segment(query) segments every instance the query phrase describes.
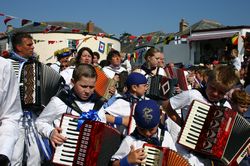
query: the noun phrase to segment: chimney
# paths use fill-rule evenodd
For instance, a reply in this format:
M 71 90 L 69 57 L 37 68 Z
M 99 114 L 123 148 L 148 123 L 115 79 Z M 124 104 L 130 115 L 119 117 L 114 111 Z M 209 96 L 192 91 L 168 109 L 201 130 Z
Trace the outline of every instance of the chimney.
M 91 21 L 89 21 L 86 26 L 86 28 L 89 33 L 93 33 L 94 31 L 94 23 Z
M 7 32 L 9 32 L 15 29 L 13 27 L 12 25 L 7 25 L 6 33 Z
M 183 32 L 184 30 L 188 28 L 188 23 L 183 19 L 182 18 L 179 24 L 179 32 Z

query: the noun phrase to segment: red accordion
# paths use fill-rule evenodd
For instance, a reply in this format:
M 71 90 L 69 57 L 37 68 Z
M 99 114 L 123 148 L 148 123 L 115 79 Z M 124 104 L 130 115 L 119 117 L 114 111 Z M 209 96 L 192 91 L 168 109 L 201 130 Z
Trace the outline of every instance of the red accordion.
M 177 73 L 178 83 L 181 90 L 188 90 L 192 88 L 191 85 L 190 86 L 187 80 L 187 75 L 183 69 L 177 69 L 176 71 Z
M 56 147 L 52 162 L 56 165 L 79 166 L 100 166 L 107 165 L 110 161 L 111 156 L 117 151 L 120 145 L 121 141 L 121 136 L 119 132 L 111 127 L 103 123 L 95 121 L 85 121 L 78 132 L 77 129 L 77 120 L 79 117 L 67 114 L 63 114 L 60 127 L 63 129 L 61 134 L 68 138 L 62 145 Z
M 225 107 L 214 106 L 210 106 L 201 102 L 194 100 L 192 104 L 185 122 L 185 124 L 181 131 L 178 142 L 188 148 L 204 154 L 211 158 L 216 159 L 222 162 L 227 165 L 231 164 L 236 165 L 240 163 L 244 156 L 244 154 L 250 142 L 250 123 L 235 111 Z
M 189 162 L 183 157 L 178 153 L 168 148 L 164 147 L 160 147 L 150 144 L 146 143 L 143 145 L 144 151 L 147 155 L 146 159 L 144 160 L 145 164 L 141 164 L 141 166 L 190 166 Z

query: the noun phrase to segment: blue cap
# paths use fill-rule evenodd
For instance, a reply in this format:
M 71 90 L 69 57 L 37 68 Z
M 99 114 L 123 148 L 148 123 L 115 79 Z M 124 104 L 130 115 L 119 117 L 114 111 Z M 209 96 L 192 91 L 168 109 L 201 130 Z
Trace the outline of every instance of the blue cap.
M 128 75 L 128 77 L 126 81 L 127 86 L 136 85 L 142 84 L 146 84 L 147 82 L 147 78 L 143 75 L 139 73 L 135 72 L 132 72 L 132 73 Z
M 156 102 L 157 101 L 151 100 L 143 100 L 138 102 L 135 108 L 134 118 L 137 125 L 142 128 L 145 129 L 151 129 L 155 127 L 159 124 L 160 120 L 160 109 Z

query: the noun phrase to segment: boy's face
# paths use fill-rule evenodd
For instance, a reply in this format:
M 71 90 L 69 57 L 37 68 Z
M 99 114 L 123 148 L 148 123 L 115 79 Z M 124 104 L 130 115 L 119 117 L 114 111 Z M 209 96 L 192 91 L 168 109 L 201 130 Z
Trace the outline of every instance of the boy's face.
M 138 84 L 140 85 L 136 85 L 136 95 L 140 97 L 144 95 L 148 88 L 148 85 L 146 84 Z
M 233 104 L 232 107 L 233 110 L 238 112 L 238 113 L 242 115 L 246 112 L 248 111 L 248 107 L 250 107 L 246 104 Z
M 112 58 L 110 63 L 114 66 L 116 66 L 114 67 L 120 66 L 121 62 L 121 57 L 118 55 L 114 55 Z
M 88 100 L 89 98 L 94 92 L 96 80 L 96 78 L 89 78 L 82 76 L 80 80 L 76 81 L 72 80 L 72 82 L 74 85 L 74 87 L 73 88 L 76 94 L 80 99 L 84 100 Z
M 226 92 L 225 88 L 219 86 L 215 83 L 209 81 L 209 82 L 207 83 L 206 94 L 208 98 L 211 102 L 217 102 L 222 99 L 223 99 L 225 94 L 226 94 L 227 90 Z
M 151 129 L 144 129 L 138 126 L 137 125 L 138 131 L 139 133 L 144 136 L 148 138 L 152 137 L 155 133 L 156 134 L 158 128 L 158 124 L 157 126 Z

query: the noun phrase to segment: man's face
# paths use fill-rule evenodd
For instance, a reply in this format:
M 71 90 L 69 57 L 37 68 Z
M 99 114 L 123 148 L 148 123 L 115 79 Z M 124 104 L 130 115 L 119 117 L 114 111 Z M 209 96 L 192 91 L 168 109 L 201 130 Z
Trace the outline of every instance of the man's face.
M 72 80 L 72 82 L 74 85 L 74 87 L 73 88 L 76 94 L 80 99 L 84 100 L 88 100 L 89 98 L 94 92 L 96 80 L 96 78 L 88 78 L 83 76 L 79 79 L 81 80 L 76 81 Z
M 22 44 L 18 44 L 17 47 L 17 51 L 18 51 L 17 53 L 23 57 L 26 58 L 32 57 L 34 53 L 34 49 L 33 40 L 30 38 L 23 38 L 22 40 Z

